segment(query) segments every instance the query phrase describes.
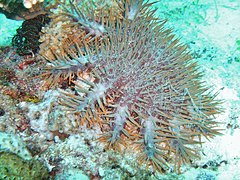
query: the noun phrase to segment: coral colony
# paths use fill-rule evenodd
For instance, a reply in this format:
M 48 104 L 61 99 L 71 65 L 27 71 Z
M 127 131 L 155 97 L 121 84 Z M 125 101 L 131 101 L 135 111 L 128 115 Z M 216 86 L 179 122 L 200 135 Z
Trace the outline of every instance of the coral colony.
M 100 126 L 102 131 L 98 140 L 106 145 L 106 149 L 112 149 L 120 152 L 128 147 L 132 147 L 138 156 L 137 160 L 142 164 L 156 171 L 163 172 L 167 171 L 173 162 L 175 172 L 180 172 L 181 164 L 190 163 L 200 155 L 196 152 L 196 145 L 202 144 L 202 136 L 208 139 L 220 134 L 213 116 L 221 112 L 220 106 L 221 102 L 214 99 L 216 97 L 201 79 L 203 75 L 198 66 L 193 60 L 185 45 L 181 44 L 174 36 L 170 29 L 163 28 L 166 21 L 158 19 L 151 3 L 140 0 L 120 0 L 110 1 L 103 5 L 89 1 L 70 1 L 59 4 L 58 8 L 52 10 L 50 16 L 51 20 L 50 24 L 43 28 L 40 40 L 41 44 L 39 53 L 47 62 L 41 75 L 45 80 L 45 87 L 50 88 L 58 87 L 61 94 L 59 104 L 78 117 L 80 124 L 90 128 L 94 126 Z

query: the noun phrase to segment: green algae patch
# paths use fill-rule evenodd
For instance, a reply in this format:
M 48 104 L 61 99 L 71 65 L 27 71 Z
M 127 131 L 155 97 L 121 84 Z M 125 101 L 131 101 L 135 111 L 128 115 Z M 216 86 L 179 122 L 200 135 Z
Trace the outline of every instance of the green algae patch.
M 49 173 L 46 167 L 40 162 L 36 160 L 31 160 L 27 161 L 22 159 L 22 158 L 15 154 L 7 152 L 0 152 L 0 179 L 14 179 L 18 180 L 19 179 L 24 180 L 28 180 L 32 179 L 37 180 L 45 180 L 49 178 Z

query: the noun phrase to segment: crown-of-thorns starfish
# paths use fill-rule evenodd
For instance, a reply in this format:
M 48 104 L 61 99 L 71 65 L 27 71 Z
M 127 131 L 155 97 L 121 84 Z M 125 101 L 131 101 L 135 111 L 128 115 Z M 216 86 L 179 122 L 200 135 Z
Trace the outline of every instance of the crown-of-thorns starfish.
M 158 19 L 151 7 L 152 3 L 134 0 L 122 0 L 118 2 L 119 10 L 122 14 L 121 18 L 113 17 L 110 9 L 107 16 L 105 11 L 104 16 L 87 18 L 81 13 L 72 14 L 78 18 L 77 23 L 85 27 L 87 32 L 86 38 L 93 37 L 90 45 L 81 39 L 81 47 L 77 42 L 72 45 L 68 53 L 61 56 L 56 55 L 57 59 L 49 63 L 53 66 L 47 70 L 53 74 L 57 73 L 57 78 L 63 74 L 74 86 L 73 94 L 62 90 L 62 97 L 61 104 L 66 106 L 78 115 L 81 123 L 86 123 L 90 126 L 97 124 L 101 126 L 103 132 L 99 140 L 106 143 L 108 148 L 120 150 L 126 146 L 132 145 L 139 154 L 139 162 L 144 162 L 158 171 L 163 172 L 167 169 L 170 161 L 175 160 L 175 170 L 179 172 L 181 163 L 190 163 L 192 158 L 199 157 L 192 145 L 201 144 L 201 136 L 208 138 L 220 134 L 216 128 L 217 124 L 213 119 L 215 115 L 221 112 L 219 106 L 221 102 L 215 99 L 216 94 L 212 94 L 201 79 L 203 75 L 198 66 L 193 60 L 185 45 L 180 44 L 178 39 L 174 38 L 170 30 L 164 28 L 165 22 Z M 75 4 L 71 4 L 75 12 L 81 12 Z

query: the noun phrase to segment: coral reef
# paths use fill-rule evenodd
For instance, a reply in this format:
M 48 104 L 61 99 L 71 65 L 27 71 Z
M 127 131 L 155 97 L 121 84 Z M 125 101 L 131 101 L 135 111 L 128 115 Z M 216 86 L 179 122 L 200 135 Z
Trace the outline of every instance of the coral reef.
M 10 81 L 14 79 L 15 77 L 15 72 L 13 70 L 9 69 L 6 67 L 2 66 L 0 69 L 0 85 L 8 85 Z
M 10 18 L 15 19 L 19 11 L 20 12 L 26 10 L 26 9 L 23 5 L 21 1 L 17 0 L 2 0 L 4 1 L 0 1 L 0 12 L 5 14 L 6 16 L 6 17 Z
M 28 9 L 32 8 L 35 4 L 44 2 L 44 0 L 23 0 L 23 3 L 24 7 L 28 8 Z
M 22 102 L 18 104 L 19 108 L 23 111 L 27 112 L 26 115 L 27 119 L 29 119 L 29 123 L 31 127 L 32 130 L 40 134 L 41 134 L 39 139 L 42 138 L 45 140 L 52 140 L 53 138 L 53 134 L 55 134 L 50 131 L 54 131 L 58 129 L 59 128 L 54 128 L 54 119 L 56 118 L 49 118 L 54 110 L 53 110 L 55 105 L 57 104 L 56 101 L 59 95 L 59 92 L 53 91 L 49 90 L 51 91 L 46 92 L 43 98 L 43 102 L 40 102 L 36 104 L 32 103 Z M 52 129 L 51 127 L 52 124 Z
M 62 96 L 60 104 L 79 117 L 80 124 L 91 127 L 97 124 L 103 131 L 99 140 L 106 143 L 106 147 L 121 151 L 126 147 L 130 146 L 135 148 L 139 155 L 138 159 L 140 163 L 145 163 L 154 170 L 164 172 L 170 167 L 169 162 L 175 162 L 174 170 L 180 173 L 180 165 L 190 162 L 199 156 L 194 146 L 202 143 L 201 137 L 211 138 L 219 133 L 213 117 L 221 112 L 219 106 L 222 102 L 214 99 L 217 94 L 213 94 L 201 79 L 203 73 L 198 70 L 198 64 L 193 61 L 187 47 L 181 44 L 171 33 L 170 29 L 164 29 L 165 22 L 155 17 L 155 10 L 150 9 L 153 3 L 131 0 L 118 3 L 122 16 L 113 16 L 110 10 L 106 12 L 109 14 L 89 13 L 88 9 L 84 11 L 85 7 L 70 1 L 70 11 L 64 7 L 61 16 L 72 19 L 71 24 L 67 27 L 78 25 L 85 31 L 77 30 L 73 36 L 81 38 L 59 52 L 52 51 L 55 57 L 54 61 L 46 56 L 48 63 L 44 75 L 47 75 L 47 82 L 55 84 L 60 78 L 68 79 L 71 89 L 61 90 Z M 87 41 L 90 36 L 90 43 Z
M 85 180 L 89 180 L 89 177 L 87 176 L 83 173 L 77 169 L 67 169 L 69 170 L 65 170 L 62 174 L 58 174 L 55 178 L 56 180 L 69 179 L 78 179 Z
M 24 130 L 28 127 L 26 119 L 22 113 L 16 105 L 16 100 L 15 100 L 9 95 L 4 95 L 2 91 L 0 91 L 1 94 L 0 99 L 0 103 L 1 107 L 4 111 L 4 113 L 1 117 L 0 115 L 0 131 L 8 133 L 13 134 L 17 133 L 19 135 L 17 132 L 18 132 L 18 128 Z M 0 86 L 0 90 L 2 87 L 3 86 Z M 3 138 L 4 136 L 0 137 Z M 1 146 L 4 147 L 4 145 Z
M 46 180 L 49 178 L 49 174 L 47 168 L 40 162 L 35 160 L 25 161 L 15 154 L 6 152 L 0 152 L 0 178 L 3 179 L 21 179 L 26 180 L 31 179 L 42 180 Z
M 64 141 L 58 141 L 58 143 L 53 146 L 50 146 L 41 156 L 47 163 L 48 161 L 48 166 L 52 168 L 51 171 L 57 174 L 65 174 L 66 171 L 70 171 L 73 169 L 80 169 L 92 179 L 131 179 L 131 177 L 135 177 L 136 179 L 140 179 L 146 175 L 146 179 L 152 175 L 144 168 L 139 167 L 135 161 L 136 155 L 131 154 L 126 152 L 123 157 L 121 153 L 110 151 L 104 151 L 104 145 L 95 140 L 101 132 L 100 128 L 87 129 L 86 127 L 80 127 L 77 135 L 72 135 Z
M 204 142 L 219 134 L 218 125 L 215 119 L 221 111 L 221 103 L 208 85 L 213 83 L 212 77 L 207 79 L 207 83 L 202 80 L 203 73 L 193 58 L 202 58 L 204 63 L 208 61 L 215 61 L 219 59 L 219 51 L 215 49 L 202 49 L 192 54 L 166 27 L 165 21 L 158 19 L 152 5 L 144 1 L 130 0 L 105 1 L 99 0 L 85 1 L 68 1 L 61 4 L 55 9 L 51 10 L 52 22 L 41 31 L 41 38 L 40 57 L 38 52 L 24 57 L 18 56 L 14 50 L 7 48 L 1 51 L 0 58 L 0 107 L 4 112 L 0 119 L 0 131 L 16 133 L 25 143 L 32 156 L 46 163 L 52 178 L 72 178 L 73 174 L 88 175 L 90 179 L 178 179 L 191 177 L 200 179 L 220 177 L 215 169 L 220 169 L 224 172 L 224 166 L 231 163 L 232 167 L 237 167 L 238 148 L 234 146 L 233 138 L 226 147 L 222 144 L 225 139 L 218 136 L 213 141 L 220 141 L 211 146 L 212 141 Z M 229 120 L 226 129 L 233 135 L 238 134 L 239 125 L 237 111 L 239 109 L 236 91 L 225 88 L 224 93 L 236 96 L 235 102 L 230 107 Z M 23 157 L 24 144 L 14 142 L 12 146 L 12 138 L 4 139 L 2 149 L 15 153 Z M 188 171 L 194 169 L 194 176 L 176 173 Z M 226 79 L 231 86 L 236 87 L 238 80 L 231 81 Z M 207 76 L 216 72 L 213 68 L 208 67 Z M 233 153 L 226 153 L 230 147 L 237 150 Z M 220 156 L 215 154 L 217 148 L 221 151 Z M 203 168 L 209 171 L 197 172 Z M 240 174 L 236 172 L 232 177 Z M 43 74 L 38 75 L 41 69 Z M 221 78 L 215 75 L 216 79 Z
M 5 151 L 13 153 L 17 153 L 19 157 L 20 157 L 25 160 L 30 160 L 32 157 L 30 153 L 25 146 L 25 144 L 21 138 L 13 134 L 0 132 L 0 151 Z
M 0 13 L 2 13 L 6 15 L 6 17 L 11 19 L 18 20 L 26 20 L 34 18 L 40 15 L 46 14 L 50 9 L 56 7 L 60 1 L 58 0 L 13 0 L 1 0 L 0 3 Z
M 0 93 L 3 94 L 8 95 L 16 101 L 23 101 L 38 102 L 40 99 L 39 93 L 44 93 L 36 90 L 39 89 L 40 80 L 35 76 L 39 75 L 39 67 L 42 63 L 37 56 L 31 57 L 33 56 L 20 56 L 16 53 L 16 49 L 12 47 L 5 47 L 0 49 Z
M 3 108 L 0 108 L 0 116 L 2 116 L 6 113 L 5 112 Z

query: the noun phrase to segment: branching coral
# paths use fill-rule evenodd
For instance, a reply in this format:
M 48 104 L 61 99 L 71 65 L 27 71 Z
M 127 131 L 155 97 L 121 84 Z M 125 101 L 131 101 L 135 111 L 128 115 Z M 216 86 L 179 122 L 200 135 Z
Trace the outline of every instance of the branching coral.
M 82 14 L 77 14 L 76 24 L 80 23 L 80 28 L 85 30 L 85 37 L 94 37 L 90 44 L 85 41 L 81 44 L 77 41 L 61 56 L 55 53 L 55 60 L 50 60 L 50 66 L 47 70 L 54 83 L 62 75 L 72 83 L 72 92 L 61 90 L 62 94 L 61 104 L 65 106 L 71 111 L 78 115 L 81 123 L 90 126 L 97 124 L 102 128 L 103 133 L 99 139 L 102 142 L 106 143 L 106 147 L 121 150 L 127 146 L 132 146 L 140 154 L 138 159 L 162 173 L 168 169 L 170 162 L 175 161 L 175 171 L 180 172 L 180 166 L 185 163 L 191 163 L 191 160 L 199 156 L 192 145 L 202 144 L 201 137 L 211 138 L 219 133 L 216 127 L 218 123 L 214 121 L 214 116 L 222 111 L 219 107 L 220 101 L 215 100 L 215 96 L 201 80 L 203 74 L 199 70 L 197 63 L 193 61 L 187 47 L 183 45 L 172 35 L 170 30 L 163 27 L 166 21 L 162 21 L 155 17 L 155 10 L 151 10 L 151 4 L 133 0 L 122 0 L 117 3 L 122 14 L 113 18 L 112 13 L 99 15 L 97 19 L 93 17 L 94 11 L 86 16 Z M 62 14 L 67 18 L 76 16 L 72 11 Z M 104 31 L 97 30 L 101 26 Z M 94 38 L 100 36 L 101 40 Z M 79 35 L 77 30 L 75 36 Z

